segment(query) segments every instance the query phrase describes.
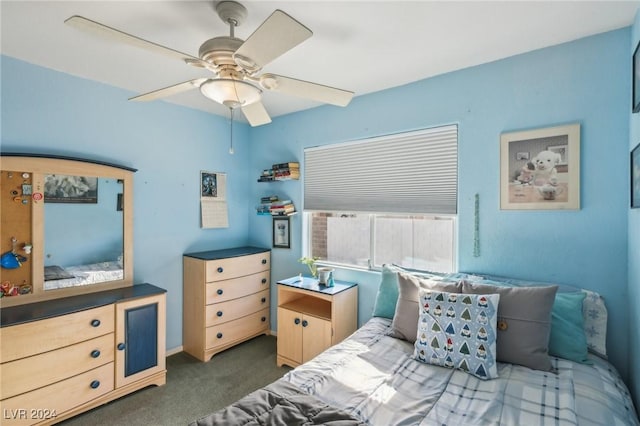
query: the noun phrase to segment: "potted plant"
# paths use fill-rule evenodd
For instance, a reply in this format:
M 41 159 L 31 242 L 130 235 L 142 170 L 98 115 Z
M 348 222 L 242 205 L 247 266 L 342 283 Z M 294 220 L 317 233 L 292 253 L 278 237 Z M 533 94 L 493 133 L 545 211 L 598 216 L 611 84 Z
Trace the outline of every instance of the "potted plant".
M 319 257 L 303 257 L 298 260 L 301 263 L 306 264 L 309 269 L 313 277 L 316 278 L 317 276 L 317 268 L 316 261 L 319 260 Z

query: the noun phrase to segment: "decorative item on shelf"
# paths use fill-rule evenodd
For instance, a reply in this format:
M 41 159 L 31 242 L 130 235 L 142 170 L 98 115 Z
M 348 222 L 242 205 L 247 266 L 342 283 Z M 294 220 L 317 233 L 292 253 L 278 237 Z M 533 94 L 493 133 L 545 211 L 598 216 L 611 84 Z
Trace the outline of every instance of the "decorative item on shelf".
M 317 276 L 317 268 L 316 261 L 320 259 L 319 257 L 303 257 L 298 260 L 298 262 L 305 264 L 309 269 L 311 273 L 314 278 Z
M 262 174 L 258 180 L 258 182 L 281 181 L 288 180 L 298 180 L 300 177 L 300 167 L 298 162 L 289 162 L 285 163 L 279 163 L 273 164 L 271 168 L 263 170 Z

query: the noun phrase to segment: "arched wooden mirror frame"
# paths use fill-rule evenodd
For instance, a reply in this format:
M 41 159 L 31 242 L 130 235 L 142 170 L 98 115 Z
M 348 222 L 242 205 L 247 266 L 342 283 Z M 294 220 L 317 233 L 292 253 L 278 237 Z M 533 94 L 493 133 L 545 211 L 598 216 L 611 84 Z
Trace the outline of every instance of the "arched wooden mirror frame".
M 5 185 L 1 185 L 0 210 L 2 221 L 0 228 L 0 249 L 2 254 L 11 250 L 11 226 L 6 221 L 5 211 L 11 210 L 3 207 L 4 203 L 22 204 L 30 214 L 23 215 L 26 222 L 23 226 L 27 229 L 30 223 L 30 234 L 22 239 L 19 244 L 29 238 L 33 248 L 30 254 L 17 252 L 27 258 L 20 269 L 27 268 L 30 276 L 32 291 L 28 294 L 0 298 L 0 307 L 5 307 L 70 296 L 129 286 L 133 284 L 133 174 L 136 169 L 98 161 L 87 160 L 71 157 L 33 154 L 1 153 L 0 168 Z M 44 194 L 44 178 L 50 174 L 93 177 L 114 179 L 122 182 L 122 202 L 123 242 L 122 253 L 123 279 L 73 287 L 48 290 L 44 289 L 45 241 L 44 201 L 39 194 Z M 5 179 L 8 172 L 19 173 L 18 179 L 22 179 L 22 174 L 29 174 L 32 194 L 23 194 L 16 184 L 7 185 Z M 7 268 L 0 270 L 0 283 L 5 281 Z M 114 211 L 116 207 L 114 199 Z

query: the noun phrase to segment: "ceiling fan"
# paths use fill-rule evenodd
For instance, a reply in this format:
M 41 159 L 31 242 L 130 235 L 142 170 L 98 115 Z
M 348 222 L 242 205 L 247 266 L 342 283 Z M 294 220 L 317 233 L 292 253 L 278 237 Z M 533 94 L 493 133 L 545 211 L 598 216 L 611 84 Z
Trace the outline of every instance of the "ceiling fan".
M 229 108 L 232 114 L 234 109 L 240 108 L 250 125 L 257 126 L 270 123 L 271 119 L 262 102 L 262 90 L 268 90 L 293 95 L 337 106 L 345 106 L 352 100 L 353 92 L 306 81 L 269 73 L 260 73 L 263 67 L 310 37 L 313 33 L 309 29 L 281 10 L 276 10 L 244 41 L 234 36 L 235 29 L 246 19 L 247 9 L 236 1 L 221 1 L 214 5 L 218 16 L 231 27 L 229 36 L 214 37 L 204 42 L 199 49 L 199 58 L 138 37 L 75 14 L 64 22 L 74 27 L 183 61 L 189 65 L 205 69 L 213 73 L 212 77 L 197 78 L 130 98 L 134 101 L 150 101 L 169 96 L 198 87 L 204 96 Z

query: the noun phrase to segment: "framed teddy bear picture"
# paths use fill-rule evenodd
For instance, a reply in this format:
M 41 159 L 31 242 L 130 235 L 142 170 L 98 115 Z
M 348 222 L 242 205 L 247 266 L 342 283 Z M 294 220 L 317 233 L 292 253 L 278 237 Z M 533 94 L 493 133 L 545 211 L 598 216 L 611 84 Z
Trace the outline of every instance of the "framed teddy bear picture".
M 501 210 L 546 210 L 550 209 L 567 210 L 576 210 L 580 208 L 580 123 L 546 128 L 510 132 L 501 134 L 500 141 L 500 194 Z

